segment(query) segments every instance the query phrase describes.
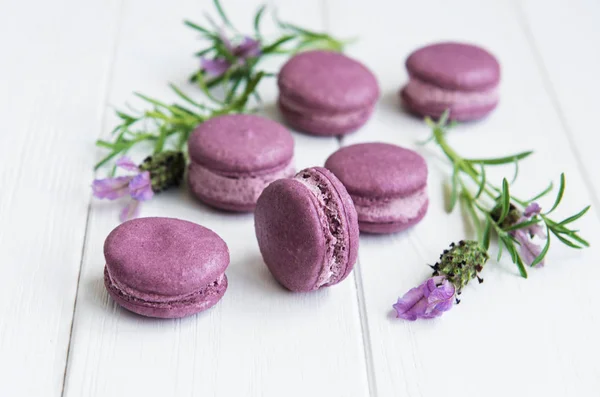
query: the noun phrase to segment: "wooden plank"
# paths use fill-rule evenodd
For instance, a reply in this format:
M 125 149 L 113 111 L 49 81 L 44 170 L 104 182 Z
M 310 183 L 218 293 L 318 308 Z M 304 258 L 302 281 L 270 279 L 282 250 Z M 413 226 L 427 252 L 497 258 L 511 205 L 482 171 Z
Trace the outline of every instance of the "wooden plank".
M 117 28 L 119 8 L 119 1 L 84 3 L 70 0 L 49 2 L 3 2 L 0 17 L 0 47 L 3 51 L 0 66 L 0 107 L 3 117 L 3 130 L 0 136 L 0 247 L 2 253 L 0 287 L 0 396 L 57 396 L 61 394 L 89 202 L 89 183 L 93 161 L 89 154 L 93 140 L 99 135 Z
M 563 128 L 569 132 L 571 148 L 575 153 L 586 182 L 593 190 L 595 207 L 600 206 L 600 181 L 594 171 L 600 169 L 600 159 L 596 149 L 598 140 L 595 125 L 595 116 L 598 110 L 598 94 L 600 90 L 600 80 L 597 75 L 600 65 L 600 34 L 597 23 L 600 17 L 600 3 L 589 0 L 581 0 L 565 2 L 556 0 L 548 1 L 527 0 L 520 2 L 519 13 L 524 31 L 529 43 L 532 47 L 542 76 L 547 82 L 548 93 L 554 100 L 553 104 Z
M 431 147 L 418 147 L 415 142 L 427 137 L 427 131 L 422 122 L 401 112 L 396 92 L 407 79 L 403 61 L 411 51 L 427 43 L 450 39 L 474 42 L 487 47 L 499 57 L 502 67 L 501 104 L 492 116 L 480 122 L 459 126 L 449 139 L 464 154 L 485 157 L 534 148 L 537 154 L 522 165 L 516 189 L 523 197 L 544 188 L 546 181 L 566 171 L 568 184 L 564 207 L 574 211 L 591 202 L 591 197 L 578 168 L 565 131 L 560 121 L 532 50 L 524 34 L 516 9 L 511 2 L 445 1 L 400 2 L 347 0 L 329 0 L 328 5 L 329 25 L 334 34 L 360 38 L 349 52 L 364 62 L 376 73 L 382 87 L 383 95 L 374 117 L 364 129 L 344 139 L 343 144 L 371 141 L 385 141 L 416 149 L 425 155 L 430 166 L 429 189 L 431 200 L 429 213 L 422 223 L 407 232 L 389 236 L 361 236 L 360 264 L 364 311 L 372 352 L 369 366 L 373 395 L 437 396 L 450 393 L 463 396 L 552 395 L 591 395 L 599 386 L 600 370 L 595 363 L 600 350 L 592 343 L 600 326 L 600 319 L 595 313 L 595 281 L 600 274 L 596 261 L 599 252 L 595 247 L 578 253 L 554 243 L 545 269 L 531 271 L 528 281 L 519 277 L 515 267 L 505 259 L 499 264 L 491 260 L 484 272 L 485 284 L 466 287 L 461 304 L 439 319 L 412 323 L 395 319 L 391 306 L 398 296 L 425 280 L 430 273 L 425 264 L 434 262 L 448 244 L 467 235 L 459 214 L 446 215 L 443 209 L 443 182 L 448 176 L 448 167 L 439 161 L 439 153 Z M 592 240 L 600 231 L 596 217 L 592 215 L 579 222 L 584 234 Z M 503 169 L 491 176 L 496 180 L 503 175 L 512 176 L 513 169 Z M 550 198 L 541 202 L 545 208 L 552 203 Z M 558 216 L 568 214 L 563 208 Z
M 229 245 L 232 261 L 227 273 L 230 283 L 228 291 L 220 303 L 208 312 L 186 319 L 161 321 L 135 316 L 119 308 L 107 297 L 102 280 L 104 262 L 102 248 L 104 238 L 117 223 L 118 206 L 113 203 L 93 202 L 76 312 L 65 396 L 111 396 L 120 395 L 303 396 L 315 394 L 364 396 L 368 393 L 355 287 L 351 280 L 328 290 L 310 294 L 291 294 L 277 285 L 262 262 L 254 235 L 252 215 L 226 214 L 212 210 L 192 200 L 185 191 L 173 191 L 160 195 L 143 207 L 142 216 L 168 216 L 186 219 L 205 225 L 220 234 Z M 171 2 L 167 8 L 163 1 L 139 1 L 126 2 L 110 97 L 110 103 L 119 104 L 131 98 L 129 91 L 140 90 L 161 98 L 170 97 L 164 82 L 171 81 L 182 84 L 197 62 L 189 56 L 198 47 L 193 32 L 187 31 L 181 24 L 182 18 L 201 19 L 203 10 L 212 10 L 209 2 L 185 1 Z M 296 134 L 296 157 L 298 168 L 319 164 L 338 146 L 336 139 L 316 139 Z M 281 16 L 313 28 L 322 27 L 321 9 L 317 0 L 281 6 Z M 226 1 L 230 17 L 244 29 L 251 21 L 251 14 L 258 2 Z M 263 86 L 265 102 L 273 103 L 276 85 L 271 80 Z M 275 116 L 274 106 L 268 105 L 266 112 Z

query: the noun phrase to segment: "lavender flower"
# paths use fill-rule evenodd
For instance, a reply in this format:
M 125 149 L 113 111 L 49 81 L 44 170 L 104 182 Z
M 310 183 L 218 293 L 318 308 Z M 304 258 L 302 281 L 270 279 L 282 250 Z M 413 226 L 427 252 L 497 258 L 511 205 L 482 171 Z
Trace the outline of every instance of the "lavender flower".
M 144 171 L 133 177 L 129 184 L 129 192 L 132 198 L 137 201 L 144 201 L 149 200 L 153 197 L 154 193 L 152 187 L 149 171 Z
M 231 67 L 231 62 L 224 58 L 207 59 L 209 58 L 201 58 L 201 69 L 205 71 L 209 75 L 217 77 L 223 74 Z
M 543 228 L 538 224 L 534 224 L 524 228 L 519 229 L 509 232 L 519 243 L 520 247 L 520 253 L 523 260 L 527 265 L 531 265 L 540 254 L 542 250 L 541 246 L 533 242 L 532 239 L 536 236 L 541 239 L 547 238 L 543 232 Z M 541 208 L 538 203 L 534 202 L 527 207 L 520 218 L 517 223 L 525 222 L 531 218 L 541 213 Z M 543 259 L 534 267 L 542 267 L 546 261 Z
M 472 279 L 477 278 L 481 284 L 484 280 L 478 276 L 488 258 L 486 251 L 475 241 L 461 241 L 457 244 L 451 243 L 450 249 L 444 250 L 438 262 L 432 267 L 434 271 L 432 277 L 427 280 L 419 286 L 410 290 L 393 305 L 398 318 L 413 321 L 420 319 L 436 318 L 452 308 L 454 301 L 461 302 L 455 297 L 460 294 L 463 287 Z
M 139 206 L 141 202 L 152 199 L 154 194 L 178 184 L 182 178 L 185 167 L 185 159 L 182 152 L 165 151 L 145 159 L 143 163 L 138 166 L 129 157 L 123 157 L 116 161 L 117 168 L 136 173 L 132 175 L 94 180 L 92 186 L 93 194 L 96 198 L 114 200 L 127 196 L 132 198 L 119 214 L 121 222 L 135 218 L 139 215 Z
M 542 226 L 536 223 L 519 229 L 508 231 L 508 234 L 518 241 L 520 255 L 524 263 L 530 266 L 540 254 L 542 251 L 542 247 L 531 240 L 536 236 L 541 239 L 546 239 Z M 526 207 L 522 213 L 515 205 L 511 204 L 509 213 L 499 226 L 504 230 L 518 224 L 526 222 L 541 213 L 541 208 L 537 202 L 533 202 Z M 500 217 L 501 207 L 497 206 L 491 213 L 492 218 L 497 221 Z M 544 266 L 544 259 L 534 266 L 539 267 Z
M 532 216 L 537 215 L 541 213 L 541 208 L 537 202 L 533 202 L 527 206 L 523 214 L 523 216 L 527 218 L 531 218 Z
M 218 57 L 213 59 L 201 58 L 201 68 L 209 75 L 217 77 L 227 72 L 230 68 L 236 64 L 239 65 L 246 63 L 249 58 L 258 57 L 261 53 L 260 42 L 249 37 L 244 37 L 241 43 L 235 46 L 222 34 L 220 34 L 221 40 L 229 54 L 236 60 L 232 61 L 224 57 Z
M 125 156 L 117 160 L 115 163 L 117 166 L 125 170 L 135 172 L 139 172 L 139 168 L 129 157 Z
M 94 196 L 101 199 L 105 198 L 110 200 L 114 200 L 124 196 L 128 193 L 129 189 L 129 183 L 133 177 L 127 176 L 121 176 L 121 177 L 102 179 L 98 179 L 94 180 L 92 187 Z
M 411 321 L 421 318 L 426 319 L 437 317 L 452 307 L 455 294 L 455 286 L 447 280 L 445 276 L 436 276 L 429 279 L 419 286 L 410 290 L 392 306 L 397 312 L 397 317 Z
M 531 265 L 540 254 L 542 249 L 541 246 L 533 242 L 530 237 L 524 229 L 520 229 L 515 231 L 510 232 L 515 238 L 518 242 L 520 246 L 519 250 L 523 260 L 527 265 Z M 542 267 L 545 261 L 544 259 L 534 267 Z
M 97 179 L 93 181 L 92 188 L 94 196 L 101 199 L 105 198 L 110 200 L 114 200 L 125 196 L 129 194 L 133 200 L 121 211 L 120 216 L 121 222 L 137 217 L 139 212 L 139 202 L 148 200 L 152 198 L 154 194 L 150 181 L 150 171 L 142 171 L 129 157 L 123 157 L 116 161 L 117 167 L 130 171 L 137 172 L 137 175 L 127 176 L 122 176 L 113 178 Z
M 433 141 L 444 153 L 454 170 L 452 173 L 449 206 L 450 211 L 460 202 L 471 221 L 482 247 L 487 250 L 493 237 L 497 237 L 499 247 L 498 260 L 507 252 L 510 256 L 511 260 L 517 267 L 522 278 L 528 278 L 526 266 L 543 266 L 543 260 L 549 252 L 552 235 L 562 243 L 572 248 L 579 249 L 590 246 L 589 242 L 579 236 L 579 231 L 567 226 L 583 217 L 591 207 L 587 206 L 578 212 L 560 221 L 552 219 L 550 215 L 560 206 L 566 187 L 566 178 L 564 172 L 560 176 L 560 182 L 554 203 L 549 211 L 542 213 L 539 205 L 533 201 L 545 196 L 553 190 L 552 183 L 532 199 L 527 201 L 519 199 L 512 194 L 513 189 L 507 179 L 503 177 L 501 185 L 495 185 L 486 179 L 487 167 L 514 163 L 517 172 L 521 161 L 529 157 L 534 152 L 526 151 L 496 158 L 464 158 L 450 146 L 446 138 L 448 130 L 455 123 L 449 123 L 450 110 L 446 109 L 436 123 L 429 118 L 424 119 L 432 130 L 432 135 L 426 142 Z M 535 235 L 545 241 L 542 248 L 535 243 Z M 470 181 L 478 187 L 476 194 L 469 188 Z M 461 291 L 452 276 L 448 278 Z
M 244 59 L 256 57 L 261 54 L 260 42 L 251 38 L 251 37 L 246 36 L 239 45 L 233 47 L 229 40 L 225 39 L 224 42 L 231 54 L 238 58 Z
M 123 222 L 127 220 L 133 219 L 138 217 L 139 215 L 139 207 L 140 201 L 134 199 L 129 201 L 126 205 L 121 211 L 119 217 L 120 221 Z

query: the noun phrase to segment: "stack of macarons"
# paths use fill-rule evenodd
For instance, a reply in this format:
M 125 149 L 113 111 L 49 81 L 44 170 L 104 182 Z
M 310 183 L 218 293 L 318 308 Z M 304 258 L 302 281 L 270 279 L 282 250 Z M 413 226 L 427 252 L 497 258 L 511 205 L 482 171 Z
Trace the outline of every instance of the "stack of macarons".
M 428 198 L 426 189 L 428 170 L 424 158 L 414 151 L 390 144 L 382 143 L 364 143 L 343 147 L 331 155 L 325 163 L 325 167 L 334 173 L 345 186 L 353 200 L 358 216 L 358 220 L 361 232 L 382 234 L 402 231 L 417 223 L 425 216 L 428 206 Z
M 229 211 L 248 212 L 253 210 L 259 195 L 266 186 L 275 180 L 293 176 L 295 172 L 293 160 L 294 142 L 290 132 L 282 125 L 269 119 L 255 115 L 232 114 L 215 117 L 199 125 L 191 135 L 188 142 L 190 162 L 188 173 L 188 181 L 191 192 L 201 201 L 216 208 Z
M 499 99 L 498 87 L 500 79 L 500 67 L 498 62 L 492 54 L 480 47 L 468 44 L 452 42 L 444 42 L 423 47 L 412 53 L 406 61 L 406 66 L 409 76 L 409 82 L 401 89 L 401 97 L 408 110 L 420 116 L 429 116 L 438 119 L 446 109 L 450 110 L 450 119 L 460 121 L 472 121 L 486 116 L 497 106 Z
M 381 234 L 402 231 L 416 224 L 425 216 L 428 206 L 426 161 L 414 151 L 387 143 L 362 143 L 341 148 L 327 159 L 324 167 L 313 167 L 294 173 L 294 140 L 287 128 L 276 122 L 259 116 L 238 114 L 215 117 L 199 125 L 188 140 L 189 160 L 188 181 L 192 194 L 207 205 L 226 211 L 255 212 L 255 233 L 264 262 L 276 280 L 290 291 L 311 291 L 337 284 L 347 277 L 357 260 L 360 232 Z M 184 317 L 207 309 L 220 300 L 228 286 L 225 270 L 230 262 L 227 244 L 211 230 L 191 222 L 167 218 L 142 218 L 124 223 L 112 231 L 106 239 L 104 249 L 106 262 L 104 280 L 106 288 L 117 303 L 129 310 L 145 316 L 164 318 Z M 345 135 L 363 126 L 372 114 L 380 93 L 376 78 L 363 64 L 342 54 L 326 51 L 308 51 L 293 56 L 282 68 L 278 78 L 279 107 L 287 124 L 298 131 L 318 136 Z M 487 51 L 476 46 L 458 43 L 441 43 L 420 48 L 408 57 L 406 64 L 410 79 L 401 91 L 402 102 L 412 113 L 437 118 L 448 108 L 452 120 L 474 120 L 488 115 L 497 106 L 500 69 L 497 60 Z
M 303 52 L 291 58 L 283 67 L 278 76 L 279 97 L 278 102 L 282 114 L 288 124 L 293 128 L 308 134 L 322 136 L 344 135 L 356 130 L 365 124 L 371 115 L 380 93 L 376 78 L 370 70 L 358 61 L 336 52 L 318 50 Z
M 145 316 L 163 318 L 178 318 L 198 313 L 215 305 L 223 297 L 228 285 L 228 280 L 224 273 L 230 262 L 228 247 L 225 242 L 214 232 L 202 226 L 183 220 L 157 217 L 134 219 L 121 224 L 110 233 L 104 244 L 104 252 L 106 263 L 104 273 L 104 284 L 110 296 L 121 306 L 131 311 Z

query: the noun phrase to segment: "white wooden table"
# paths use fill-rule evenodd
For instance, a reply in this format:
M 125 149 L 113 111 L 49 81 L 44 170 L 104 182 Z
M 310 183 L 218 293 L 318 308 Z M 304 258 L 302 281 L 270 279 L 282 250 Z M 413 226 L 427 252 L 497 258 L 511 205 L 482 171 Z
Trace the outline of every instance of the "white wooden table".
M 383 95 L 373 119 L 360 131 L 341 140 L 321 139 L 295 134 L 298 167 L 322 165 L 328 155 L 342 145 L 363 141 L 385 141 L 413 148 L 428 133 L 423 123 L 400 112 L 395 93 L 407 78 L 403 63 L 409 51 L 428 42 L 453 39 L 479 43 L 494 52 L 502 63 L 501 104 L 488 120 L 459 127 L 449 139 L 463 153 L 485 157 L 534 148 L 537 153 L 523 164 L 516 188 L 525 197 L 565 171 L 568 183 L 563 214 L 592 203 L 592 211 L 578 224 L 593 247 L 578 253 L 554 244 L 546 267 L 523 280 L 509 261 L 489 262 L 484 272 L 485 284 L 466 288 L 462 304 L 438 320 L 410 323 L 393 318 L 391 306 L 398 296 L 428 277 L 427 266 L 449 242 L 468 236 L 459 213 L 444 213 L 442 182 L 448 175 L 430 148 L 417 148 L 430 160 L 430 211 L 424 221 L 404 234 L 361 238 L 359 262 L 352 275 L 341 285 L 311 294 L 292 294 L 279 287 L 263 265 L 254 236 L 252 215 L 222 214 L 194 202 L 184 190 L 162 194 L 143 206 L 142 215 L 179 217 L 200 223 L 218 232 L 231 248 L 230 287 L 222 301 L 209 312 L 181 320 L 158 321 L 133 315 L 117 307 L 107 296 L 102 281 L 104 237 L 118 224 L 119 204 L 91 199 L 92 166 L 101 154 L 93 143 L 116 123 L 111 107 L 132 103 L 131 91 L 140 91 L 156 97 L 171 99 L 166 83 L 173 82 L 199 95 L 185 80 L 197 64 L 191 55 L 198 47 L 196 34 L 182 26 L 181 19 L 201 20 L 203 10 L 213 11 L 209 0 L 0 1 L 0 252 L 0 397 L 72 396 L 287 396 L 600 396 L 600 316 L 598 309 L 600 206 L 598 95 L 600 91 L 600 3 L 594 0 L 430 0 L 426 1 L 344 0 L 275 0 L 282 18 L 339 36 L 360 38 L 347 52 L 365 62 L 378 76 Z M 224 0 L 230 18 L 241 28 L 249 28 L 257 1 Z M 277 96 L 274 80 L 261 85 L 267 104 Z M 277 118 L 272 104 L 266 111 Z

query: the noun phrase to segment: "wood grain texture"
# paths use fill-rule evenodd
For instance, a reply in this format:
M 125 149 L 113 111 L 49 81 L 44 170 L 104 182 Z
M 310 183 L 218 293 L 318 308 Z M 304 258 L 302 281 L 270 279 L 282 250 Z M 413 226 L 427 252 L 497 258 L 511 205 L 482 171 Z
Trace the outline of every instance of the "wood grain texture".
M 431 200 L 429 214 L 422 223 L 405 233 L 384 237 L 362 236 L 359 259 L 365 311 L 372 352 L 371 376 L 374 380 L 374 396 L 434 396 L 443 394 L 467 396 L 546 395 L 558 396 L 595 395 L 599 385 L 599 367 L 594 364 L 600 348 L 590 344 L 600 324 L 592 291 L 600 271 L 596 265 L 597 247 L 578 253 L 554 244 L 545 269 L 531 271 L 528 281 L 519 277 L 515 267 L 505 259 L 498 264 L 493 259 L 484 271 L 485 284 L 468 286 L 462 296 L 462 303 L 440 319 L 413 323 L 395 319 L 391 307 L 397 297 L 424 280 L 430 273 L 426 264 L 433 263 L 450 242 L 468 236 L 459 213 L 447 215 L 444 210 L 444 182 L 449 171 L 433 146 L 419 147 L 414 143 L 428 136 L 423 122 L 402 113 L 396 92 L 407 79 L 403 61 L 411 51 L 430 42 L 445 40 L 462 40 L 476 43 L 488 48 L 498 56 L 502 64 L 501 105 L 488 119 L 458 127 L 449 138 L 460 152 L 478 157 L 491 156 L 535 148 L 536 154 L 523 164 L 515 190 L 522 196 L 528 196 L 565 170 L 569 185 L 563 206 L 573 211 L 589 203 L 591 198 L 569 145 L 568 133 L 559 120 L 548 81 L 542 77 L 538 64 L 526 37 L 516 4 L 510 2 L 444 1 L 402 2 L 329 0 L 330 28 L 334 34 L 361 38 L 349 51 L 374 70 L 382 87 L 383 97 L 373 118 L 361 131 L 344 139 L 343 144 L 370 141 L 385 141 L 416 149 L 427 157 L 430 168 L 429 189 Z M 597 219 L 592 215 L 580 222 L 580 228 L 593 243 L 600 230 Z M 489 176 L 498 181 L 505 175 L 512 178 L 513 170 L 507 167 Z M 546 207 L 552 202 L 550 198 L 541 202 Z
M 118 17 L 118 1 L 92 2 L 85 4 L 79 1 L 59 0 L 51 2 L 0 2 L 0 47 L 2 51 L 0 66 L 0 112 L 3 122 L 0 140 L 0 249 L 2 253 L 0 285 L 0 396 L 57 396 L 61 393 L 89 201 L 89 182 L 92 175 L 92 142 L 99 135 Z
M 232 262 L 227 272 L 229 288 L 223 299 L 210 311 L 186 319 L 161 321 L 133 315 L 119 308 L 107 297 L 102 280 L 104 261 L 102 250 L 104 238 L 117 223 L 119 205 L 94 201 L 90 218 L 67 374 L 66 396 L 123 396 L 127 395 L 168 396 L 210 395 L 215 396 L 302 396 L 318 394 L 333 396 L 364 396 L 368 395 L 362 338 L 354 284 L 350 282 L 311 294 L 292 294 L 282 289 L 270 275 L 260 256 L 255 238 L 252 215 L 233 215 L 212 210 L 191 199 L 186 191 L 173 191 L 160 195 L 143 207 L 142 216 L 169 216 L 191 220 L 213 229 L 229 244 Z M 185 79 L 198 62 L 190 56 L 198 47 L 196 35 L 181 25 L 182 18 L 201 20 L 203 11 L 213 11 L 210 2 L 178 1 L 165 8 L 163 1 L 126 1 L 110 94 L 111 104 L 121 104 L 131 99 L 131 90 L 142 90 L 149 95 L 162 98 L 172 98 L 165 85 L 168 80 L 186 87 Z M 316 139 L 296 134 L 296 163 L 299 168 L 322 164 L 327 156 L 339 146 L 336 139 Z M 321 9 L 317 0 L 281 6 L 281 16 L 312 28 L 322 28 Z M 233 21 L 242 28 L 248 28 L 258 2 L 224 1 Z M 264 82 L 261 89 L 266 103 L 273 104 L 276 92 L 275 81 Z M 271 116 L 278 116 L 271 104 L 264 110 Z M 188 87 L 188 92 L 201 96 L 193 87 Z M 115 121 L 109 116 L 108 125 Z

